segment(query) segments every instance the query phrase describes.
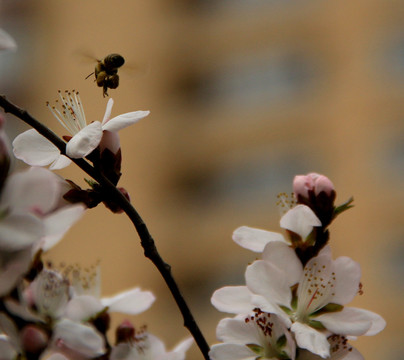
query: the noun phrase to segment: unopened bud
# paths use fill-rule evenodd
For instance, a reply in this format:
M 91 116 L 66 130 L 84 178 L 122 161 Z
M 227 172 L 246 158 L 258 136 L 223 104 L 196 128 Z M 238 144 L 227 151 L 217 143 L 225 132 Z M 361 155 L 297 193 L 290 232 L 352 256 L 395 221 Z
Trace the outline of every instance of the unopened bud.
M 48 334 L 45 331 L 34 325 L 27 325 L 22 329 L 20 334 L 22 346 L 24 350 L 28 353 L 35 354 L 41 354 L 42 350 L 46 348 L 48 344 L 49 338 Z
M 124 320 L 118 327 L 116 331 L 116 342 L 117 344 L 130 342 L 134 340 L 135 333 L 135 329 L 131 322 L 128 320 Z

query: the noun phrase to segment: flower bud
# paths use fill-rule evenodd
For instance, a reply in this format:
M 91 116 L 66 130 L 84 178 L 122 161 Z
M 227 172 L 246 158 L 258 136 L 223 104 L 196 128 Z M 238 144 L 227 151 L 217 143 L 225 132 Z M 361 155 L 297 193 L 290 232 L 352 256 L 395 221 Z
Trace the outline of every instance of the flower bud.
M 20 334 L 22 346 L 26 352 L 33 354 L 39 354 L 42 350 L 46 348 L 48 344 L 49 338 L 48 334 L 43 330 L 34 325 L 27 325 L 22 329 Z
M 128 320 L 124 320 L 117 328 L 116 333 L 116 344 L 129 342 L 133 341 L 135 334 L 135 329 L 132 323 Z
M 323 226 L 326 227 L 331 222 L 334 206 L 334 201 L 336 196 L 336 192 L 333 184 L 330 179 L 323 175 L 316 173 L 310 173 L 308 174 L 295 176 L 293 183 L 293 188 L 297 203 L 306 205 L 310 207 L 321 221 Z

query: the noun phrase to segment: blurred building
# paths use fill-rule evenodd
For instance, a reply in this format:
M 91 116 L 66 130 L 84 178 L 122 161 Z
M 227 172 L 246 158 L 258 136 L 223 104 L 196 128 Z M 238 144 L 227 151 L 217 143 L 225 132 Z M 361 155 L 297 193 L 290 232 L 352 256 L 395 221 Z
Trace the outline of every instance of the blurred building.
M 210 306 L 210 296 L 215 289 L 225 285 L 242 284 L 245 266 L 256 257 L 232 243 L 231 232 L 239 226 L 246 225 L 279 231 L 276 195 L 280 192 L 290 192 L 293 175 L 315 171 L 328 175 L 337 187 L 339 203 L 354 195 L 356 207 L 340 217 L 331 228 L 331 244 L 336 256 L 347 255 L 358 261 L 362 266 L 365 295 L 355 300 L 354 305 L 383 314 L 389 325 L 382 334 L 353 343 L 367 359 L 401 359 L 403 313 L 396 310 L 401 304 L 404 247 L 402 217 L 403 208 L 404 146 L 403 98 L 404 94 L 404 3 L 378 0 L 350 2 L 251 0 L 190 0 L 106 3 L 95 1 L 3 1 L 8 15 L 1 15 L 7 30 L 16 37 L 25 60 L 13 75 L 3 70 L 1 91 L 14 93 L 21 104 L 38 117 L 52 121 L 42 103 L 55 98 L 58 87 L 79 88 L 88 113 L 96 119 L 102 117 L 106 100 L 91 81 L 83 81 L 94 65 L 80 65 L 71 54 L 84 46 L 99 55 L 117 51 L 146 65 L 143 74 L 132 81 L 122 73 L 120 88 L 109 92 L 115 101 L 114 114 L 149 108 L 153 115 L 122 134 L 124 169 L 122 183 L 129 191 L 135 206 L 144 217 L 164 258 L 169 262 L 209 342 L 215 342 L 214 327 L 223 316 Z M 151 289 L 159 296 L 155 311 L 142 317 L 149 327 L 172 344 L 185 334 L 180 317 L 155 269 L 143 258 L 136 237 L 126 219 L 109 214 L 103 209 L 95 209 L 50 256 L 62 260 L 70 250 L 73 261 L 102 258 L 106 293 L 134 284 Z M 63 174 L 70 176 L 75 171 L 79 180 L 83 174 L 70 169 Z M 198 358 L 196 349 L 192 358 Z

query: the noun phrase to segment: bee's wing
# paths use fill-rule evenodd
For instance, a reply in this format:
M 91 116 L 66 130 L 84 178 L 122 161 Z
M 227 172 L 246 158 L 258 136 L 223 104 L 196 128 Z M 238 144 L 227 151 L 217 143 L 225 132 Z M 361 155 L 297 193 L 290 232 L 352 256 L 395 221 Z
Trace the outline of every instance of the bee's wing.
M 77 57 L 77 61 L 83 64 L 93 64 L 100 60 L 89 50 L 87 49 L 81 48 L 74 51 L 73 50 L 73 55 L 76 59 Z

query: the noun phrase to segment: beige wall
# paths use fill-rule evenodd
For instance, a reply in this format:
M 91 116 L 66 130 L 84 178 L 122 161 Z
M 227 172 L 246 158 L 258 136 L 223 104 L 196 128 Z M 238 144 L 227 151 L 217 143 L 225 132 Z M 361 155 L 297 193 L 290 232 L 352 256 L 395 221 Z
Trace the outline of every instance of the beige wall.
M 1 73 L 0 90 L 57 131 L 62 131 L 45 107 L 45 101 L 56 99 L 56 89 L 76 89 L 80 91 L 88 120 L 101 120 L 107 100 L 91 80 L 83 80 L 94 68 L 77 54 L 84 50 L 98 58 L 117 51 L 126 57 L 127 63 L 121 72 L 121 86 L 109 92 L 115 101 L 113 115 L 135 110 L 151 110 L 151 116 L 121 133 L 124 173 L 120 184 L 130 192 L 133 203 L 146 221 L 164 259 L 173 266 L 173 271 L 210 344 L 215 341 L 215 324 L 223 316 L 210 306 L 210 295 L 219 286 L 242 283 L 244 268 L 255 256 L 237 247 L 231 240 L 232 231 L 242 224 L 278 231 L 279 215 L 275 204 L 277 192 L 290 192 L 293 174 L 314 171 L 325 173 L 335 182 L 340 203 L 354 194 L 356 207 L 339 219 L 331 228 L 331 242 L 336 256 L 347 255 L 362 263 L 364 293 L 353 304 L 382 314 L 388 322 L 387 329 L 377 337 L 360 339 L 355 344 L 367 359 L 400 359 L 403 313 L 399 308 L 401 304 L 403 267 L 400 254 L 404 255 L 402 218 L 403 202 L 403 131 L 404 29 L 402 23 L 404 3 L 379 1 L 255 1 L 197 1 L 150 1 L 48 0 L 16 1 L 2 1 L 1 23 L 20 43 L 18 53 L 2 55 L 3 65 L 11 71 Z M 55 262 L 77 262 L 87 266 L 101 259 L 103 275 L 103 292 L 108 295 L 135 284 L 151 290 L 159 297 L 152 309 L 134 320 L 139 326 L 145 323 L 170 346 L 186 335 L 180 316 L 156 270 L 143 256 L 137 237 L 125 215 L 112 215 L 101 206 L 91 211 L 48 256 Z M 63 175 L 84 185 L 82 172 L 71 166 Z M 22 128 L 10 118 L 9 129 L 12 135 Z M 201 358 L 195 347 L 192 358 Z M 125 70 L 131 64 L 140 71 Z

